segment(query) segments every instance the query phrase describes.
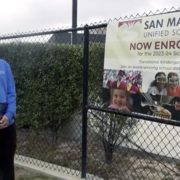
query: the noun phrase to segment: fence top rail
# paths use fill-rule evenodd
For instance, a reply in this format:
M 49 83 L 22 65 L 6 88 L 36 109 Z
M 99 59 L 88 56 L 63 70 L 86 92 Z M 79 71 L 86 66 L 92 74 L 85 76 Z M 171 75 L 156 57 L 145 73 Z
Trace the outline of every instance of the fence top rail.
M 91 29 L 102 28 L 107 26 L 107 23 L 102 23 L 104 24 L 92 25 L 85 25 L 84 27 L 72 28 L 58 30 L 50 31 L 34 32 L 33 34 L 32 32 L 28 33 L 19 34 L 4 36 L 0 36 L 0 40 L 4 40 L 13 39 L 27 37 L 39 36 L 44 35 L 54 34 L 68 32 L 75 32 L 85 30 L 83 29 L 88 28 L 89 30 Z
M 106 27 L 107 25 L 107 23 L 103 23 L 105 24 L 92 25 L 88 26 L 90 25 L 86 25 L 83 27 L 73 28 L 63 29 L 51 31 L 47 31 L 37 32 L 32 33 L 32 32 L 20 34 L 10 35 L 4 36 L 0 36 L 0 40 L 14 39 L 19 38 L 27 37 L 38 36 L 45 35 L 54 34 L 67 32 L 71 32 L 82 31 L 86 28 L 90 29 L 101 28 Z
M 28 33 L 18 34 L 6 36 L 0 36 L 0 40 L 12 39 L 19 38 L 27 37 L 38 36 L 44 35 L 55 34 L 59 33 L 68 32 L 80 31 L 84 30 L 84 27 L 78 27 L 80 28 L 75 28 L 63 29 L 50 31 L 46 31 L 31 33 L 32 32 Z
M 180 127 L 180 122 L 176 120 L 166 119 L 159 117 L 152 116 L 139 113 L 134 112 L 130 113 L 123 112 L 116 110 L 112 110 L 108 108 L 105 108 L 97 107 L 93 105 L 89 105 L 88 107 L 87 105 L 87 109 L 91 110 L 95 110 L 108 113 L 113 113 L 115 114 L 124 116 L 134 118 L 145 120 L 158 123 L 170 125 L 176 126 Z

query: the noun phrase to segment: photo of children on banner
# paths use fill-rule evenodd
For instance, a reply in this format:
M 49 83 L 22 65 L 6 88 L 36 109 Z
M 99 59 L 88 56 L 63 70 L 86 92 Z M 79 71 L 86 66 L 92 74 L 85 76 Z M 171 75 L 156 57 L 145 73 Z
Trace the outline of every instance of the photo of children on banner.
M 174 72 L 169 72 L 166 78 L 166 74 L 164 72 L 157 72 L 155 76 L 155 80 L 151 82 L 150 86 L 147 92 L 147 94 L 151 94 L 150 95 L 153 100 L 155 105 L 152 107 L 155 107 L 153 111 L 154 111 L 154 114 L 163 117 L 170 119 L 178 120 L 179 112 L 180 114 L 180 109 L 178 109 L 180 94 L 180 90 L 178 74 Z M 172 98 L 175 96 L 176 96 L 176 98 Z
M 104 89 L 109 92 L 108 107 L 109 108 L 129 112 L 136 112 L 168 119 L 180 120 L 180 93 L 179 78 L 177 73 L 173 72 L 166 73 L 164 72 L 157 72 L 154 77 L 154 81 L 153 79 L 150 83 L 146 93 L 142 91 L 142 71 L 135 71 L 117 70 L 113 70 L 109 69 L 111 70 L 106 70 L 106 80 L 103 84 Z
M 177 73 L 173 72 L 169 72 L 166 78 L 166 74 L 164 72 L 158 72 L 155 76 L 155 80 L 152 81 L 148 90 L 147 93 L 151 94 L 153 96 L 159 95 L 162 96 L 180 96 L 180 91 L 179 78 Z
M 108 108 L 121 110 L 122 111 L 131 112 L 132 108 L 132 101 L 131 94 L 135 94 L 141 92 L 142 81 L 142 77 L 140 72 L 134 71 L 135 72 L 131 71 L 118 70 L 116 78 L 107 80 L 106 89 L 107 87 L 110 91 L 110 103 L 108 107 Z M 111 69 L 110 72 L 112 71 Z
M 142 76 L 140 71 L 132 71 L 118 70 L 117 73 L 116 77 L 114 79 L 110 78 L 107 77 L 107 79 L 105 88 L 109 88 L 110 89 L 114 88 L 118 88 L 120 87 L 127 90 L 129 92 L 133 94 L 135 94 L 141 92 L 142 92 Z M 108 70 L 110 75 L 112 73 L 110 72 L 114 70 Z M 107 74 L 105 75 L 107 76 Z

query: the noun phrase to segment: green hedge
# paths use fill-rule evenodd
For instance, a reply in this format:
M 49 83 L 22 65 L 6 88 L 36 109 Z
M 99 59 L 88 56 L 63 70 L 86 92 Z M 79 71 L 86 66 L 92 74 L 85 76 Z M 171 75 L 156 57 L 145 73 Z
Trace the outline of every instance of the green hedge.
M 6 59 L 11 64 L 15 78 L 17 93 L 17 114 L 16 121 L 19 127 L 30 127 L 34 129 L 47 128 L 47 127 L 56 132 L 62 124 L 69 119 L 76 110 L 81 107 L 82 97 L 82 75 L 83 53 L 83 47 L 79 45 L 67 46 L 69 45 L 61 45 L 34 43 L 12 43 L 8 44 L 0 44 L 0 56 Z M 97 91 L 97 84 L 102 85 L 96 77 L 100 77 L 102 80 L 102 71 L 104 48 L 98 45 L 93 45 L 90 49 L 90 86 L 95 87 Z

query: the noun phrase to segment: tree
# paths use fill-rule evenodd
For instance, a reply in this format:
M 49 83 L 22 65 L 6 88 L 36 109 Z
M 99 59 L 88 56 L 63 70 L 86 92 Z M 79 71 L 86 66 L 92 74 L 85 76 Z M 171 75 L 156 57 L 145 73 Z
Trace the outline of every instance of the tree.
M 121 115 L 94 110 L 90 110 L 89 113 L 89 125 L 92 130 L 97 134 L 98 134 L 102 142 L 105 154 L 105 162 L 108 164 L 112 164 L 113 154 L 116 148 L 120 146 L 124 142 L 132 136 L 135 132 L 134 127 L 136 126 L 137 122 L 135 119 Z M 101 107 L 103 107 L 103 104 L 101 104 Z

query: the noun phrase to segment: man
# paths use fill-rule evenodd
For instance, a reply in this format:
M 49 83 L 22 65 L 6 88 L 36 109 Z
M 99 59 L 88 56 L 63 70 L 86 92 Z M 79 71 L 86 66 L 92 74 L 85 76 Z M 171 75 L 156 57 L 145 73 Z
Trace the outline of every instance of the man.
M 14 170 L 14 158 L 16 146 L 16 131 L 15 124 L 14 120 L 16 112 L 16 97 L 15 84 L 12 72 L 9 64 L 4 60 L 0 59 L 0 179 L 3 180 L 13 180 L 15 179 Z

